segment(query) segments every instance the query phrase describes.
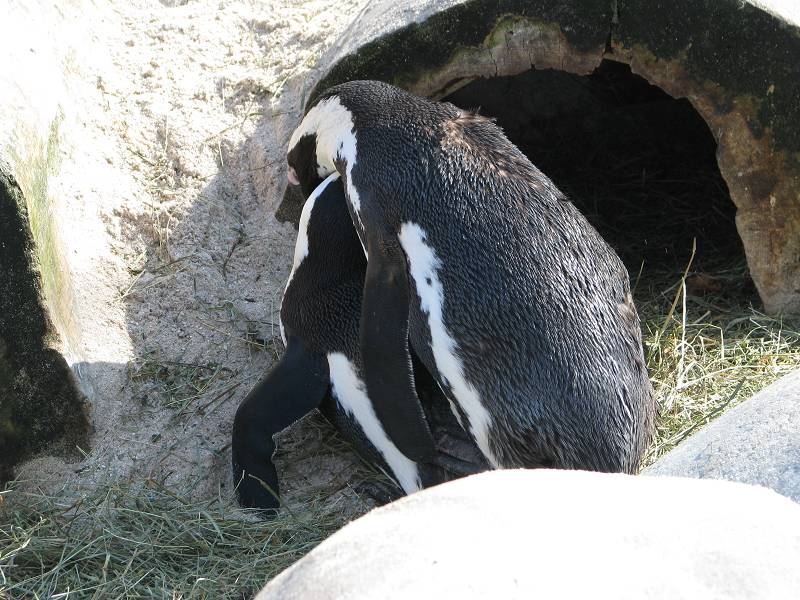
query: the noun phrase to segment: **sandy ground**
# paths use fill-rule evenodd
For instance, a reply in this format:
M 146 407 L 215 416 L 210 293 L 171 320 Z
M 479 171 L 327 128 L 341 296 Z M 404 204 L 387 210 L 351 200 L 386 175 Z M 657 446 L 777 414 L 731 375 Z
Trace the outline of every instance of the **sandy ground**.
M 67 471 L 73 484 L 155 478 L 181 493 L 210 497 L 230 494 L 230 429 L 236 406 L 281 351 L 276 315 L 296 236 L 292 226 L 278 223 L 272 215 L 285 187 L 285 144 L 301 113 L 304 96 L 313 84 L 320 55 L 365 4 L 356 0 L 144 2 L 98 3 L 85 28 L 86 38 L 73 58 L 74 84 L 62 129 L 64 162 L 50 192 L 69 201 L 59 203 L 59 224 L 70 258 L 76 301 L 75 313 L 83 339 L 72 360 L 92 403 L 93 445 L 84 461 L 67 465 L 53 458 L 35 460 L 22 470 L 21 477 L 61 484 Z M 330 430 L 313 418 L 290 431 L 278 460 L 286 491 L 346 487 L 357 462 L 352 455 L 331 449 Z

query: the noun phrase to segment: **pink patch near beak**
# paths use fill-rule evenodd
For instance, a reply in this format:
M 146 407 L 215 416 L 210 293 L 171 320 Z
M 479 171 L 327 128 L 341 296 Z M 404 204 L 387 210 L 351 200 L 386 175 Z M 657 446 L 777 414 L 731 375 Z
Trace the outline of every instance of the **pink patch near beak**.
M 295 185 L 295 186 L 300 184 L 299 180 L 295 171 L 292 167 L 289 167 L 287 174 L 288 180 L 290 184 Z

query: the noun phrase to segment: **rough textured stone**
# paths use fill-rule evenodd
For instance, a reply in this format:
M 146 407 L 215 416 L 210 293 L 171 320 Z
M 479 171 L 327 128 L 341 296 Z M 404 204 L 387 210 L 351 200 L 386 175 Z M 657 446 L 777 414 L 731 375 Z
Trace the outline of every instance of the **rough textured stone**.
M 687 97 L 709 126 L 718 144 L 718 164 L 737 209 L 737 226 L 746 251 L 750 272 L 768 311 L 800 311 L 800 102 L 800 19 L 794 6 L 779 0 L 712 0 L 671 2 L 647 0 L 569 0 L 565 2 L 473 0 L 465 1 L 384 0 L 370 3 L 322 61 L 324 74 L 309 96 L 310 102 L 327 87 L 352 79 L 381 79 L 430 97 L 441 98 L 477 78 L 512 75 L 531 69 L 554 68 L 582 75 L 592 71 L 604 57 L 628 63 L 635 72 L 675 97 Z M 279 213 L 284 219 L 300 212 L 290 204 L 297 201 L 287 194 Z
M 722 479 L 766 486 L 800 503 L 800 371 L 785 377 L 758 393 L 754 397 L 731 409 L 678 446 L 643 472 L 648 475 L 671 475 L 698 478 Z
M 594 598 L 667 599 L 688 598 L 723 599 L 800 598 L 800 507 L 770 490 L 736 483 L 672 478 L 651 478 L 569 471 L 494 471 L 426 490 L 372 512 L 345 527 L 276 578 L 257 596 L 257 600 L 395 598 Z

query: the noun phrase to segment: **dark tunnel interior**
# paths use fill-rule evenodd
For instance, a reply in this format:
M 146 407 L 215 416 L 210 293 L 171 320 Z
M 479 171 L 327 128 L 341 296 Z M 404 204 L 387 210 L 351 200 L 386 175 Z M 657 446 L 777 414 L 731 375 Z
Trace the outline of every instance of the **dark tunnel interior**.
M 444 99 L 464 109 L 478 109 L 481 114 L 495 118 L 511 140 L 564 191 L 619 254 L 630 272 L 632 284 L 657 285 L 680 279 L 692 256 L 693 239 L 697 245 L 690 272 L 712 283 L 713 291 L 752 301 L 756 293 L 747 271 L 744 250 L 734 223 L 736 209 L 716 163 L 716 143 L 707 125 L 687 99 L 676 99 L 631 72 L 629 65 L 605 59 L 591 75 L 581 76 L 555 70 L 531 70 L 515 76 L 475 80 Z

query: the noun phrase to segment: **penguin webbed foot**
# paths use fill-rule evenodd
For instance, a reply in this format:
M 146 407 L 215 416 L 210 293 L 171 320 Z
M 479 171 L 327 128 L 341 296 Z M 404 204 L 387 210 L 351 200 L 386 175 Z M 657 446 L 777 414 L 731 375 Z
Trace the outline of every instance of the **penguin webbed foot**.
M 391 482 L 375 481 L 365 481 L 353 486 L 354 491 L 360 495 L 366 496 L 374 501 L 377 506 L 382 506 L 390 503 L 403 497 L 404 493 L 398 486 Z
M 435 464 L 444 470 L 451 478 L 457 478 L 489 470 L 490 466 L 480 451 L 471 439 L 460 429 L 456 431 L 437 429 L 435 435 L 437 454 Z
M 280 503 L 277 475 L 270 462 L 265 469 L 258 469 L 263 472 L 258 474 L 250 472 L 238 466 L 234 467 L 234 479 L 236 499 L 242 508 L 251 509 L 256 509 L 255 511 L 260 518 L 267 520 L 277 516 Z

